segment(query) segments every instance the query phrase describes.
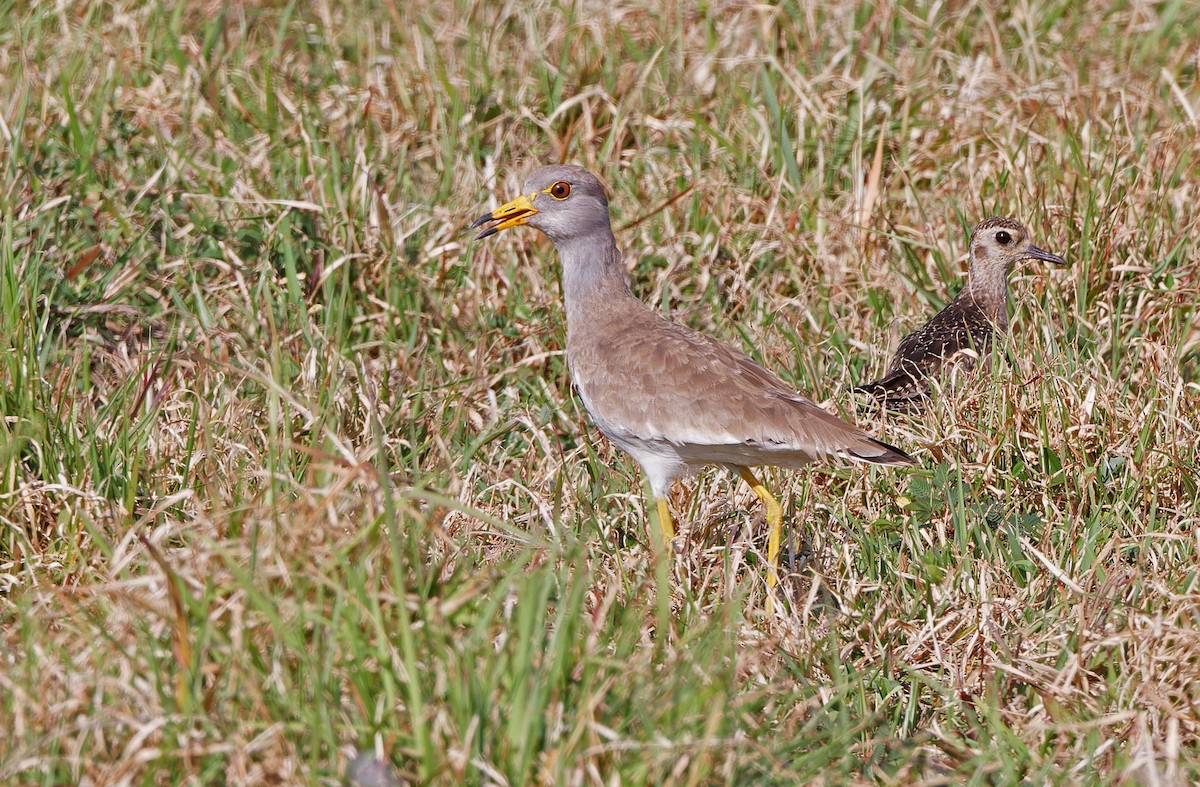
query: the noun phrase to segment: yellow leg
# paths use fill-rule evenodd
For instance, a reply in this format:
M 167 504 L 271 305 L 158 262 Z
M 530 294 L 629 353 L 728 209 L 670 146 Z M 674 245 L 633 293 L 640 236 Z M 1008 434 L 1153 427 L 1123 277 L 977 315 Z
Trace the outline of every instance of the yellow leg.
M 766 510 L 766 520 L 769 528 L 768 549 L 768 559 L 769 563 L 767 581 L 768 591 L 774 588 L 778 582 L 777 571 L 781 537 L 782 521 L 782 510 L 779 504 L 762 482 L 758 479 L 748 467 L 737 467 L 739 475 L 752 489 L 765 506 Z M 768 595 L 768 612 L 771 608 L 771 599 Z
M 675 534 L 668 502 L 665 498 L 656 498 L 656 502 L 658 517 L 663 539 L 668 548 Z

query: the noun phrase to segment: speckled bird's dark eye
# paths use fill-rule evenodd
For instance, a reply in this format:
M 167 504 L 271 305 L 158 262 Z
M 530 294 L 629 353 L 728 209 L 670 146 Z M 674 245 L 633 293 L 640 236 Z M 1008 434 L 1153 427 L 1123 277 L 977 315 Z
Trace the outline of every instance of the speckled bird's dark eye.
M 549 193 L 555 198 L 561 200 L 565 199 L 571 194 L 571 188 L 570 184 L 564 181 L 560 181 L 553 184 L 549 190 Z
M 998 243 L 1002 245 L 1009 245 L 1012 241 L 1012 236 L 1007 232 L 1002 230 L 996 233 L 995 237 Z

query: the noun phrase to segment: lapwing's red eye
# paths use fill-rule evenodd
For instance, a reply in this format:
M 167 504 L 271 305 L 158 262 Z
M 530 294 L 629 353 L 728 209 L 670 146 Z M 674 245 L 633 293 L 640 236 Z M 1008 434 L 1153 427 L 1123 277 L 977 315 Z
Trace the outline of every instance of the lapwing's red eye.
M 549 192 L 555 199 L 563 200 L 570 196 L 571 191 L 571 187 L 569 183 L 562 181 L 558 181 L 550 187 Z

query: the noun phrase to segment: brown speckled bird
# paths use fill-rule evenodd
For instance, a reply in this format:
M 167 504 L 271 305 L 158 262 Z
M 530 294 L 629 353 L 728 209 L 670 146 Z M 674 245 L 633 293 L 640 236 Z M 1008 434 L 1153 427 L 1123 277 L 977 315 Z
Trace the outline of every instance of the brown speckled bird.
M 992 217 L 982 221 L 973 231 L 970 239 L 967 283 L 960 293 L 925 325 L 902 340 L 884 376 L 876 381 L 856 387 L 855 391 L 872 395 L 889 409 L 912 413 L 920 413 L 930 392 L 931 379 L 969 372 L 990 352 L 997 335 L 1006 334 L 1008 327 L 1008 274 L 1014 264 L 1024 259 L 1037 259 L 1060 265 L 1067 264 L 1063 258 L 1032 245 L 1025 227 L 1011 218 Z
M 491 224 L 478 238 L 526 223 L 551 238 L 561 258 L 567 329 L 566 357 L 575 388 L 600 431 L 638 462 L 649 479 L 665 541 L 675 534 L 666 497 L 674 480 L 703 465 L 721 465 L 738 472 L 764 504 L 769 530 L 767 587 L 775 586 L 782 513 L 778 503 L 750 468 L 765 465 L 795 468 L 833 456 L 882 465 L 915 465 L 914 459 L 817 406 L 736 348 L 659 316 L 632 294 L 610 224 L 607 199 L 600 183 L 588 170 L 574 166 L 545 166 L 534 171 L 525 182 L 525 194 L 480 217 L 472 226 Z

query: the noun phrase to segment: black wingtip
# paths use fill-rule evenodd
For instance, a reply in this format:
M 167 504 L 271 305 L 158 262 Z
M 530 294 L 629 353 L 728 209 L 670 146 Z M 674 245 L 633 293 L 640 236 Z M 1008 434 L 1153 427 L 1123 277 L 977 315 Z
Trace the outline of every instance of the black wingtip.
M 917 460 L 903 450 L 872 437 L 871 442 L 885 450 L 884 454 L 866 455 L 856 452 L 851 452 L 855 457 L 864 461 L 876 464 L 889 465 L 915 465 L 920 464 Z

